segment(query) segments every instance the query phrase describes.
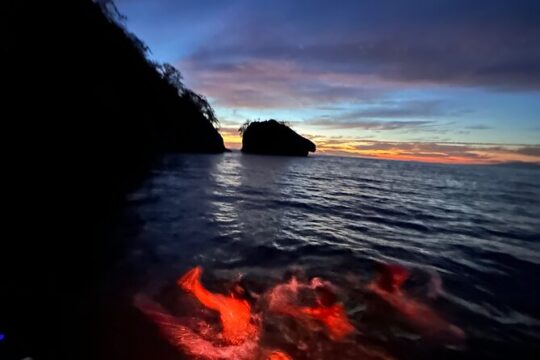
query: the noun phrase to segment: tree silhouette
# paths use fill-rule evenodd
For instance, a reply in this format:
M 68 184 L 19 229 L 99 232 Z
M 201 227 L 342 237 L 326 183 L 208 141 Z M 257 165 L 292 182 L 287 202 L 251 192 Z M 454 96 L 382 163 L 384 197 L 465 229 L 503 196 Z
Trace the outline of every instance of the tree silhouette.
M 115 4 L 113 0 L 92 0 L 97 4 L 98 4 L 102 11 L 107 17 L 109 20 L 114 22 L 118 24 L 123 24 L 128 18 L 120 12 Z
M 238 130 L 239 134 L 242 135 L 243 135 L 246 129 L 248 128 L 252 121 L 250 120 L 246 120 L 241 126 Z
M 189 89 L 185 89 L 183 95 L 185 97 L 189 99 L 192 103 L 196 105 L 198 109 L 209 122 L 215 126 L 215 127 L 219 125 L 219 121 L 217 118 L 213 109 L 205 97 Z
M 93 333 L 101 304 L 83 295 L 95 293 L 125 248 L 121 238 L 113 233 L 115 222 L 120 219 L 127 193 L 139 185 L 165 153 L 178 152 L 221 153 L 225 151 L 223 139 L 216 130 L 217 118 L 208 100 L 184 86 L 180 72 L 170 66 L 156 64 L 149 59 L 147 46 L 122 26 L 123 19 L 110 0 L 30 1 L 6 1 L 2 15 L 3 42 L 0 46 L 4 62 L 0 69 L 3 98 L 2 107 L 3 132 L 13 145 L 4 168 L 11 198 L 6 200 L 9 210 L 6 233 L 14 234 L 0 254 L 21 264 L 2 284 L 0 315 L 2 330 L 10 335 L 11 344 L 22 344 L 21 353 L 6 356 L 0 343 L 0 359 L 20 359 L 29 355 L 37 359 L 99 359 L 98 340 Z M 109 352 L 105 358 L 134 358 L 123 352 L 117 356 Z M 48 309 L 45 313 L 34 304 L 36 297 Z M 103 347 L 112 353 L 115 346 Z M 52 334 L 63 341 L 54 341 Z M 36 55 L 40 66 L 36 68 Z
M 183 77 L 180 71 L 170 64 L 165 63 L 163 64 L 156 64 L 156 67 L 163 79 L 164 79 L 171 85 L 178 89 L 180 95 L 185 91 L 185 87 L 183 83 Z
M 178 94 L 184 101 L 191 102 L 198 110 L 202 114 L 204 118 L 216 128 L 220 125 L 214 110 L 206 98 L 206 97 L 191 90 L 186 87 L 183 82 L 183 77 L 180 71 L 175 67 L 168 63 L 159 63 L 153 62 L 146 57 L 150 50 L 147 45 L 136 36 L 125 28 L 126 17 L 120 13 L 113 0 L 94 0 L 99 6 L 106 17 L 120 28 L 131 41 L 137 50 L 145 57 L 146 61 L 154 67 L 156 71 L 160 74 L 161 78 L 176 89 Z

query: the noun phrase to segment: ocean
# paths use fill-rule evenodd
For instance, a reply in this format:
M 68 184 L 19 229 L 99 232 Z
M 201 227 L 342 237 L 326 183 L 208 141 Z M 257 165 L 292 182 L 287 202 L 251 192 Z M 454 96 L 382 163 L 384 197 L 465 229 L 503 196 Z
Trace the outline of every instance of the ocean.
M 281 350 L 295 359 L 349 359 L 372 358 L 421 359 L 445 358 L 468 359 L 539 358 L 540 348 L 540 170 L 530 168 L 476 165 L 449 165 L 324 156 L 296 157 L 257 156 L 233 152 L 220 155 L 171 155 L 162 160 L 145 183 L 130 195 L 117 234 L 129 248 L 117 266 L 118 279 L 110 281 L 132 297 L 140 293 L 174 314 L 174 303 L 185 294 L 174 286 L 176 279 L 192 267 L 202 266 L 202 284 L 216 293 L 226 293 L 230 283 L 241 278 L 245 287 L 252 293 L 253 312 L 259 312 L 262 331 L 258 346 Z M 355 329 L 346 339 L 337 342 L 327 335 L 323 324 L 314 330 L 304 322 L 286 316 L 266 313 L 263 305 L 257 304 L 272 287 L 288 282 L 293 277 L 306 284 L 315 277 L 330 284 Z M 400 305 L 376 295 L 369 288 L 381 264 L 398 264 L 410 274 L 400 292 Z M 435 336 L 441 322 L 457 327 L 464 335 L 459 340 Z M 186 316 L 197 317 L 199 309 Z

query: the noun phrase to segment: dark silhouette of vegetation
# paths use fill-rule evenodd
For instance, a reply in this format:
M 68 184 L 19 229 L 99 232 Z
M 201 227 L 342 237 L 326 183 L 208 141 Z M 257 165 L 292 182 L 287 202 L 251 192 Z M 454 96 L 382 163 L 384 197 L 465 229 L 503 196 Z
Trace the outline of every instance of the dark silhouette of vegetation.
M 259 118 L 255 120 L 246 120 L 241 126 L 238 130 L 238 132 L 239 132 L 241 136 L 249 126 L 251 123 L 256 122 L 261 122 L 260 118 Z M 276 121 L 280 124 L 285 126 L 290 127 L 290 123 L 285 121 L 281 121 L 273 120 L 271 121 Z
M 247 121 L 240 127 L 239 131 L 242 135 L 242 152 L 247 153 L 275 155 L 307 156 L 309 152 L 313 152 L 317 149 L 314 143 L 293 131 L 287 123 L 271 119 L 266 121 Z
M 167 63 L 163 64 L 156 64 L 156 67 L 160 73 L 163 78 L 171 85 L 178 89 L 180 95 L 186 90 L 183 83 L 183 77 L 178 69 L 171 65 Z
M 216 130 L 217 119 L 206 98 L 184 87 L 179 72 L 168 65 L 157 66 L 146 58 L 147 47 L 121 26 L 123 19 L 111 1 L 74 0 L 44 1 L 8 1 L 2 5 L 2 28 L 4 36 L 0 48 L 3 61 L 1 68 L 3 141 L 5 158 L 3 172 L 8 192 L 3 200 L 7 215 L 0 252 L 3 279 L 0 300 L 0 331 L 7 336 L 0 344 L 0 359 L 21 359 L 29 356 L 36 359 L 99 359 L 100 341 L 105 335 L 99 330 L 106 328 L 103 306 L 113 300 L 104 301 L 101 289 L 123 247 L 111 232 L 127 192 L 137 186 L 157 159 L 166 152 L 195 152 L 218 153 L 225 151 L 222 138 Z M 119 346 L 116 358 L 134 359 L 141 355 Z M 156 353 L 155 358 L 167 359 L 165 355 Z
M 156 68 L 160 73 L 163 79 L 178 90 L 178 95 L 187 102 L 191 102 L 198 107 L 199 112 L 204 116 L 204 118 L 217 127 L 219 126 L 219 122 L 212 107 L 211 106 L 203 95 L 198 94 L 184 86 L 183 81 L 183 77 L 180 71 L 170 64 L 164 63 L 166 64 L 156 64 Z
M 251 120 L 246 120 L 241 126 L 238 130 L 238 131 L 242 137 L 245 131 L 249 126 L 252 122 Z

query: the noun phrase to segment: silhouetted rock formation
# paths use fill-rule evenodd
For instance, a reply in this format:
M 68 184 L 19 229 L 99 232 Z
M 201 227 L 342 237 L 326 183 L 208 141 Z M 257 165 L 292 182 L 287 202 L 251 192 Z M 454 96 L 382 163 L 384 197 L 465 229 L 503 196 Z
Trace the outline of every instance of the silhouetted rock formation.
M 285 124 L 272 119 L 271 120 L 246 123 L 241 130 L 242 134 L 242 152 L 257 154 L 278 155 L 301 156 L 307 156 L 309 152 L 316 152 L 316 146 L 313 142 L 303 137 L 298 134 Z
M 176 83 L 168 68 L 151 63 L 146 57 L 144 45 L 119 25 L 116 12 L 102 12 L 103 7 L 111 8 L 111 1 L 73 0 L 43 1 L 17 0 L 2 4 L 2 29 L 4 34 L 0 49 L 3 61 L 0 70 L 2 93 L 3 177 L 7 194 L 2 198 L 5 211 L 0 264 L 3 279 L 0 300 L 0 332 L 6 333 L 6 340 L 0 344 L 0 359 L 19 359 L 29 356 L 36 359 L 96 359 L 100 326 L 99 308 L 103 302 L 97 290 L 107 278 L 116 258 L 123 248 L 111 231 L 126 193 L 138 184 L 161 154 L 172 151 L 217 153 L 225 151 L 222 139 L 212 123 L 215 119 L 205 99 Z M 10 348 L 11 353 L 5 356 L 1 351 Z

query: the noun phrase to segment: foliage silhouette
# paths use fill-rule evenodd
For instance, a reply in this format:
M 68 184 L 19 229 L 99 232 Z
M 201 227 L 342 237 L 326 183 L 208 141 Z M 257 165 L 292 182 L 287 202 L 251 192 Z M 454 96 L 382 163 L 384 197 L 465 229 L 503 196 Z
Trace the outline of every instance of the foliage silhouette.
M 156 160 L 168 152 L 193 152 L 220 153 L 226 150 L 217 129 L 217 119 L 206 99 L 183 86 L 179 72 L 168 66 L 155 65 L 146 57 L 148 47 L 122 26 L 123 18 L 116 12 L 111 1 L 72 0 L 44 1 L 19 0 L 2 4 L 2 30 L 5 35 L 0 47 L 3 63 L 1 67 L 3 103 L 2 109 L 3 131 L 6 160 L 4 166 L 7 193 L 3 204 L 8 210 L 4 232 L 0 263 L 5 274 L 0 299 L 0 328 L 9 339 L 0 350 L 0 358 L 73 359 L 98 359 L 99 344 L 103 307 L 97 294 L 124 248 L 112 231 L 127 192 L 139 184 Z M 117 358 L 137 358 L 135 351 L 133 356 L 120 353 Z

